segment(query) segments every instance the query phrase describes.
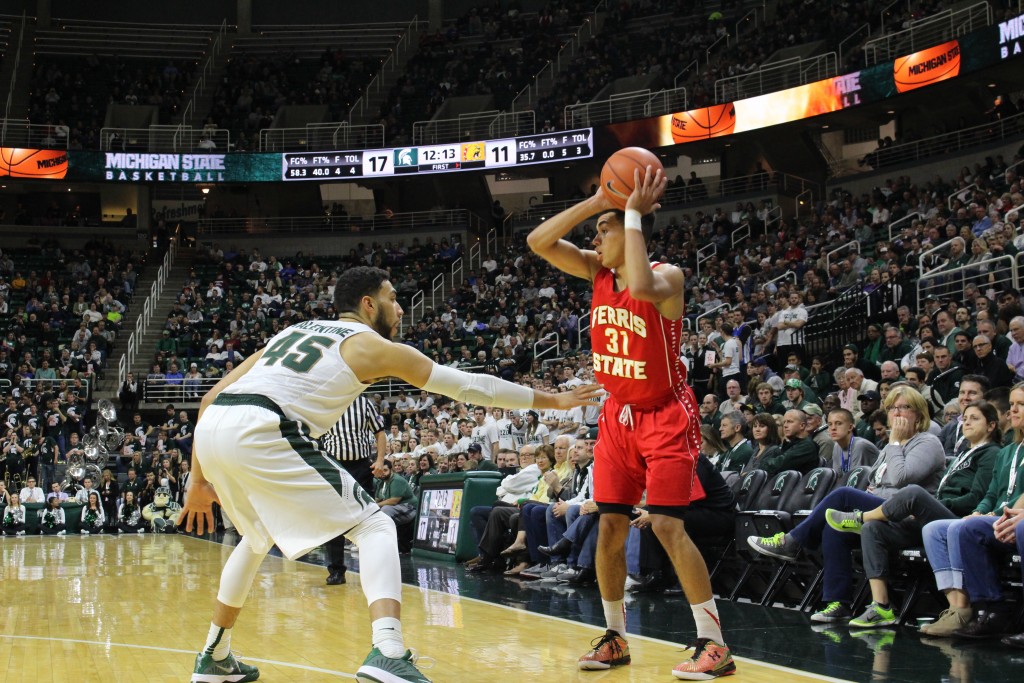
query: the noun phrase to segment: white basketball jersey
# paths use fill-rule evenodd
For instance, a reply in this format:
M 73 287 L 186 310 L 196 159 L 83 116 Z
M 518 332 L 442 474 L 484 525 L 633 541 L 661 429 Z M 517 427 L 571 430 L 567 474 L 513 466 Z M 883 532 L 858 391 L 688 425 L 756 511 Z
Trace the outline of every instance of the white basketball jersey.
M 224 394 L 257 394 L 270 399 L 280 407 L 287 418 L 304 423 L 312 437 L 317 438 L 334 426 L 348 407 L 369 385 L 361 383 L 339 352 L 340 343 L 352 335 L 365 332 L 375 333 L 368 325 L 348 321 L 312 320 L 292 325 L 270 339 L 262 356 L 246 374 L 224 390 Z

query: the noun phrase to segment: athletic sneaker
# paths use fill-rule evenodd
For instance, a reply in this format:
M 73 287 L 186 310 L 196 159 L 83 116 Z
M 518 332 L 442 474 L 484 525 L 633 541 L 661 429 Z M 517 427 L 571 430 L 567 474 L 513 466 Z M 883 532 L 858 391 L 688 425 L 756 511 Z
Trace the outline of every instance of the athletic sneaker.
M 736 673 L 736 667 L 727 646 L 717 643 L 709 638 L 699 638 L 693 646 L 695 652 L 690 659 L 681 663 L 674 668 L 672 672 L 677 679 L 690 680 L 710 680 L 717 677 L 732 675 Z
M 407 650 L 404 656 L 400 658 L 392 658 L 384 656 L 375 646 L 367 656 L 362 665 L 356 673 L 356 679 L 362 683 L 432 683 L 416 668 L 416 662 L 418 658 L 411 650 Z
M 578 663 L 579 670 L 606 670 L 616 666 L 628 665 L 631 660 L 627 641 L 615 631 L 607 630 L 605 635 L 592 641 L 592 650 L 579 658 Z
M 810 621 L 821 623 L 831 623 L 847 621 L 853 616 L 850 608 L 838 601 L 834 601 L 829 603 L 826 607 L 812 615 Z
M 192 683 L 240 683 L 250 681 L 256 681 L 259 677 L 260 673 L 257 667 L 245 664 L 237 660 L 232 652 L 225 659 L 218 661 L 214 660 L 211 654 L 200 652 L 196 657 L 193 675 L 191 679 Z
M 557 581 L 559 577 L 569 569 L 567 564 L 563 563 L 559 563 L 559 564 L 552 566 L 546 571 L 541 574 L 540 579 L 543 582 L 552 582 Z
M 538 579 L 547 571 L 548 567 L 546 564 L 539 563 L 520 572 L 519 577 L 523 578 Z
M 831 508 L 826 510 L 825 515 L 826 521 L 831 528 L 837 531 L 843 532 L 860 533 L 863 525 L 862 515 L 862 511 L 845 512 Z
M 883 608 L 876 602 L 872 602 L 861 615 L 849 621 L 849 626 L 853 628 L 865 629 L 870 628 L 877 628 L 894 625 L 898 622 L 893 608 Z
M 788 538 L 787 534 L 780 532 L 770 537 L 765 537 L 749 536 L 747 540 L 749 546 L 756 551 L 761 554 L 786 561 L 794 561 L 800 552 L 800 545 Z

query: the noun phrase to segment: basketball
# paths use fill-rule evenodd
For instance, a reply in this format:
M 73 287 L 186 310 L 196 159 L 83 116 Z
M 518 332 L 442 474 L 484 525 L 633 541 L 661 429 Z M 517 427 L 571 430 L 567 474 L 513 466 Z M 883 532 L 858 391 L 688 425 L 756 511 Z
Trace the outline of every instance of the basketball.
M 674 143 L 683 143 L 731 134 L 736 128 L 736 111 L 733 102 L 711 106 L 700 109 L 674 114 L 671 121 L 671 133 Z
M 618 209 L 624 210 L 628 199 L 634 188 L 634 171 L 639 169 L 642 180 L 649 165 L 654 173 L 659 169 L 663 171 L 663 166 L 658 157 L 646 149 L 638 147 L 628 147 L 615 152 L 605 163 L 601 172 L 601 184 L 606 194 Z
M 896 59 L 893 66 L 893 76 L 897 91 L 903 93 L 957 76 L 960 70 L 961 52 L 958 41 L 954 40 Z
M 2 147 L 0 151 L 0 177 L 7 176 L 18 178 L 37 178 L 60 179 L 64 178 L 67 172 L 68 164 L 68 158 L 66 150 L 43 150 Z

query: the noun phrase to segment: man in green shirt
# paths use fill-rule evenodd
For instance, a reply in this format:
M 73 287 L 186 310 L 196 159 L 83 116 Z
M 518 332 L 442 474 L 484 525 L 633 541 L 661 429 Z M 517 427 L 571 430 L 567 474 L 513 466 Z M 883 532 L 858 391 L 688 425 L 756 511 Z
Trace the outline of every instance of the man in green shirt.
M 786 412 L 783 419 L 783 432 L 785 437 L 779 454 L 766 460 L 762 467 L 767 473 L 769 478 L 785 470 L 796 470 L 803 474 L 820 465 L 821 461 L 817 445 L 809 437 L 808 432 L 807 415 L 801 410 L 791 409 Z
M 418 507 L 418 499 L 413 492 L 408 482 L 401 476 L 393 473 L 391 461 L 383 460 L 383 475 L 376 481 L 375 501 L 380 507 L 382 511 L 392 519 L 396 526 L 401 526 L 415 520 Z
M 744 436 L 743 432 L 746 421 L 742 411 L 734 411 L 723 416 L 721 420 L 720 434 L 728 449 L 719 459 L 715 469 L 722 471 L 740 471 L 753 454 L 753 449 L 750 443 Z

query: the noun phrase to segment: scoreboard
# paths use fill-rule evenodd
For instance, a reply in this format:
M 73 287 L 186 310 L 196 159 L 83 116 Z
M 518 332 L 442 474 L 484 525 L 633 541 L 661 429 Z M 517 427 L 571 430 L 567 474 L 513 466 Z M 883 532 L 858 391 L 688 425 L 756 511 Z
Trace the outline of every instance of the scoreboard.
M 287 153 L 282 154 L 282 181 L 312 180 L 316 181 L 442 173 L 457 171 L 499 169 L 593 157 L 593 129 L 588 128 L 494 140 L 381 149 L 331 152 Z

